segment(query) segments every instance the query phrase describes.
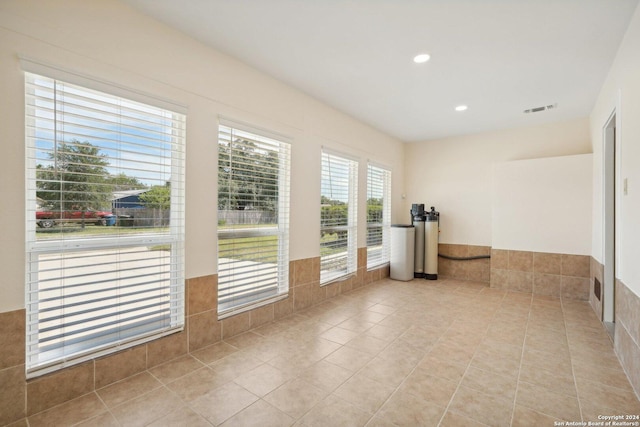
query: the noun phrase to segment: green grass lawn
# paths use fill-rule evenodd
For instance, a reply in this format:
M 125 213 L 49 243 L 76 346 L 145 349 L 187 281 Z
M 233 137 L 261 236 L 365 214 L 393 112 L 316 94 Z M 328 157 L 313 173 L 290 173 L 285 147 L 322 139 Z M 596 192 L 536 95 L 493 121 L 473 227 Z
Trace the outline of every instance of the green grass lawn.
M 260 258 L 260 262 L 274 263 L 277 261 L 278 247 L 278 236 L 264 236 L 240 238 L 228 239 L 222 239 L 218 240 L 219 258 L 230 258 L 251 261 L 257 261 L 256 256 Z
M 77 224 L 70 224 L 68 225 L 61 225 L 46 229 L 40 228 L 36 228 L 36 235 L 38 240 L 51 239 L 59 239 L 62 237 L 71 237 L 76 238 L 97 236 L 98 237 L 141 234 L 164 233 L 169 232 L 169 227 L 132 227 L 110 226 L 87 225 L 83 228 Z

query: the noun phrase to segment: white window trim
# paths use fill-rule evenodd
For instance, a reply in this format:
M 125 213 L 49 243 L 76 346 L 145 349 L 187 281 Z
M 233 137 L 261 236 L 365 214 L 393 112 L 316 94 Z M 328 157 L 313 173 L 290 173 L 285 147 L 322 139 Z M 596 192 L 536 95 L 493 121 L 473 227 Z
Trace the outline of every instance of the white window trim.
M 170 309 L 171 326 L 83 350 L 68 356 L 49 361 L 31 364 L 29 347 L 38 344 L 30 341 L 29 334 L 26 340 L 27 349 L 26 378 L 33 378 L 144 343 L 184 330 L 184 239 L 184 201 L 185 127 L 181 127 L 181 135 L 176 136 L 182 143 L 173 146 L 171 153 L 171 176 L 180 178 L 172 179 L 171 192 L 171 212 L 176 214 L 171 218 L 168 234 L 150 234 L 112 238 L 106 237 L 86 239 L 36 240 L 36 218 L 30 214 L 36 211 L 36 201 L 34 184 L 36 180 L 34 155 L 36 138 L 26 133 L 26 143 L 25 178 L 27 185 L 27 195 L 25 204 L 26 228 L 26 283 L 37 283 L 38 270 L 32 271 L 30 266 L 38 264 L 39 255 L 75 251 L 90 252 L 90 251 L 165 244 L 171 244 L 171 265 L 176 265 L 176 269 L 170 269 L 170 294 L 177 297 L 171 299 Z M 21 62 L 24 72 L 29 73 L 91 90 L 96 90 L 109 95 L 145 104 L 185 116 L 187 111 L 186 107 L 115 84 L 95 79 L 57 67 L 22 57 Z M 30 305 L 34 304 L 29 286 L 25 286 L 25 299 L 27 307 L 27 335 L 31 326 L 38 323 L 38 312 L 30 312 Z
M 387 174 L 385 179 L 383 181 L 383 221 L 381 225 L 374 228 L 382 228 L 382 261 L 374 264 L 370 262 L 369 256 L 367 259 L 367 270 L 374 270 L 385 266 L 390 263 L 390 243 L 391 221 L 391 197 L 392 175 L 392 171 L 391 167 L 378 163 L 369 160 L 367 170 L 367 196 L 369 191 L 369 167 L 372 167 L 383 170 Z M 367 234 L 370 227 L 367 221 Z M 369 248 L 367 245 L 367 253 Z
M 277 291 L 275 295 L 271 295 L 260 299 L 222 309 L 218 305 L 218 321 L 229 317 L 282 300 L 288 297 L 289 287 L 289 240 L 290 188 L 290 166 L 292 139 L 284 135 L 256 127 L 242 122 L 222 117 L 218 117 L 218 132 L 223 127 L 243 131 L 261 137 L 277 141 L 282 144 L 279 159 L 279 193 L 285 197 L 278 197 L 278 222 L 277 227 L 268 227 L 252 229 L 245 229 L 217 230 L 217 236 L 218 240 L 267 236 L 278 236 Z M 218 259 L 218 269 L 221 267 Z
M 346 271 L 342 270 L 323 274 L 322 267 L 321 269 L 320 285 L 324 286 L 350 277 L 357 273 L 358 263 L 357 231 L 358 225 L 357 213 L 358 201 L 358 179 L 359 159 L 355 156 L 331 149 L 323 146 L 321 150 L 321 162 L 323 162 L 325 154 L 331 156 L 340 158 L 349 161 L 352 167 L 349 168 L 349 192 L 347 201 L 348 205 L 348 222 L 347 226 L 329 227 L 335 230 L 348 230 L 347 245 L 347 262 Z M 321 232 L 326 228 L 321 226 Z M 320 258 L 322 266 L 322 255 Z

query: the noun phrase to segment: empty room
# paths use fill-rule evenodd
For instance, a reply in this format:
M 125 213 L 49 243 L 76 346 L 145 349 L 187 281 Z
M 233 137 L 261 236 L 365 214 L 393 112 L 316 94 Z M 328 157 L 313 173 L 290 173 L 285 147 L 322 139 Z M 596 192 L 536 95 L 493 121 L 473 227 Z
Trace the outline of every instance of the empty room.
M 640 44 L 639 0 L 237 0 L 0 0 L 0 219 L 0 426 L 589 426 L 640 426 Z

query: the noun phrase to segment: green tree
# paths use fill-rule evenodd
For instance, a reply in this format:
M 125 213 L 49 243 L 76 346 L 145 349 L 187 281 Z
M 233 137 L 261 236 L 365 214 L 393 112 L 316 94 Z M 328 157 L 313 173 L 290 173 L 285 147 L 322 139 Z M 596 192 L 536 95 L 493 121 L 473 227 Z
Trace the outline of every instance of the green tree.
M 170 186 L 169 183 L 163 186 L 158 185 L 154 186 L 147 192 L 140 194 L 139 199 L 146 207 L 153 210 L 153 225 L 157 227 L 160 226 L 166 226 L 168 218 L 165 218 L 164 213 L 170 209 Z
M 367 201 L 367 223 L 382 223 L 383 219 L 383 198 L 369 198 Z
M 253 209 L 268 212 L 276 212 L 278 195 L 278 175 L 279 159 L 276 151 L 260 149 L 255 143 L 241 138 L 237 138 L 228 144 L 219 144 L 218 181 L 218 210 L 232 210 Z
M 136 177 L 132 177 L 122 173 L 114 175 L 110 175 L 107 179 L 107 181 L 111 186 L 112 191 L 119 191 L 138 190 L 147 188 L 147 186 L 139 181 Z
M 153 186 L 150 190 L 144 193 L 140 194 L 139 199 L 143 202 L 145 206 L 152 209 L 165 210 L 170 209 L 170 189 L 169 185 L 162 186 L 158 184 L 157 186 Z
M 111 203 L 112 187 L 108 180 L 109 174 L 106 168 L 109 164 L 105 155 L 101 154 L 99 148 L 86 141 L 71 140 L 71 142 L 59 144 L 54 152 L 49 154 L 49 161 L 47 166 L 38 163 L 36 172 L 37 186 L 36 196 L 45 201 L 48 209 L 60 210 L 108 209 Z

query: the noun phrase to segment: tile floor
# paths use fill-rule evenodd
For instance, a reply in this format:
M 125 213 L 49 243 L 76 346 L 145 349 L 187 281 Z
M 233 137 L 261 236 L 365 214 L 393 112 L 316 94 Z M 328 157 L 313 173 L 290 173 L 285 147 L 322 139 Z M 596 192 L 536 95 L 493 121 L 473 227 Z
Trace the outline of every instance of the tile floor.
M 555 421 L 598 421 L 598 415 L 640 414 L 640 404 L 616 358 L 609 338 L 587 303 L 494 290 L 478 284 L 450 280 L 398 282 L 386 279 L 167 363 L 29 418 L 29 425 L 154 426 L 370 426 L 553 426 Z

